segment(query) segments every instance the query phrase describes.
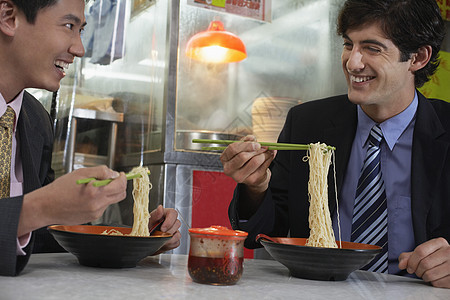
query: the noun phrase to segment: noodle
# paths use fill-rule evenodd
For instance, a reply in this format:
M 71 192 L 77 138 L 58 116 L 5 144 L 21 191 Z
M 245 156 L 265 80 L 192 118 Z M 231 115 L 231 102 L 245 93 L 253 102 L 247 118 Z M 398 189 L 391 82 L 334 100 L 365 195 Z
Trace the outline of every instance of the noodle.
M 111 229 L 107 230 L 109 229 L 103 231 L 101 234 L 104 235 L 117 235 L 122 236 L 123 234 L 123 233 L 113 228 Z
M 310 148 L 307 155 L 304 160 L 309 160 L 310 173 L 308 185 L 308 194 L 310 203 L 309 212 L 309 219 L 310 235 L 307 241 L 306 246 L 319 247 L 336 248 L 338 247 L 335 240 L 328 204 L 328 185 L 327 181 L 328 171 L 331 164 L 331 159 L 334 151 L 328 150 L 326 144 L 314 143 L 316 144 L 310 144 Z
M 133 226 L 131 231 L 127 236 L 141 236 L 146 237 L 150 236 L 149 228 L 148 228 L 150 216 L 148 209 L 149 205 L 149 192 L 151 188 L 151 185 L 148 174 L 149 172 L 147 167 L 136 167 L 131 170 L 130 174 L 140 174 L 141 177 L 133 179 L 133 188 L 132 195 L 134 200 L 133 211 L 134 218 L 133 222 Z M 106 230 L 101 234 L 110 235 L 124 235 L 120 231 L 113 229 Z
M 149 192 L 151 188 L 151 184 L 149 180 L 147 167 L 136 167 L 131 170 L 131 174 L 141 174 L 141 177 L 133 179 L 133 191 L 132 193 L 134 201 L 133 211 L 134 217 L 133 226 L 132 230 L 129 235 L 132 236 L 150 236 L 148 225 L 149 223 L 150 215 L 148 210 L 149 204 Z

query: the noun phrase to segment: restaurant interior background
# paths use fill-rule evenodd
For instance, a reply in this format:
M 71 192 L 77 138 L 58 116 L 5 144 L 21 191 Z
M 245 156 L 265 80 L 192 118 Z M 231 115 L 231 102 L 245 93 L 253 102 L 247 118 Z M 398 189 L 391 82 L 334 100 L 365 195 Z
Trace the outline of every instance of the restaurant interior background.
M 290 106 L 346 92 L 346 85 L 340 62 L 342 39 L 335 34 L 335 21 L 343 0 L 97 0 L 90 1 L 86 8 L 88 26 L 83 34 L 86 57 L 75 59 L 62 82 L 60 90 L 54 93 L 29 89 L 44 105 L 54 119 L 55 141 L 52 166 L 58 176 L 81 167 L 104 164 L 121 171 L 129 171 L 136 165 L 148 166 L 151 172 L 150 210 L 159 204 L 177 209 L 183 222 L 180 230 L 182 234 L 181 246 L 174 253 L 186 254 L 189 249 L 188 227 L 230 226 L 227 215 L 227 209 L 236 183 L 223 174 L 218 152 L 200 150 L 202 145 L 191 143 L 192 138 L 237 139 L 243 135 L 253 133 L 261 140 L 275 140 Z M 207 29 L 211 21 L 221 21 L 226 30 L 238 36 L 245 43 L 247 58 L 239 62 L 225 63 L 206 63 L 185 56 L 187 42 L 192 36 Z M 442 83 L 450 81 L 450 37 L 444 43 L 440 72 L 422 91 L 428 95 L 450 100 L 450 87 Z M 125 200 L 110 207 L 96 223 L 132 225 L 133 217 L 131 191 Z M 438 0 L 443 10 L 447 28 L 450 34 L 450 3 L 447 18 L 445 0 Z M 265 253 L 258 251 L 246 251 L 246 257 L 264 257 Z

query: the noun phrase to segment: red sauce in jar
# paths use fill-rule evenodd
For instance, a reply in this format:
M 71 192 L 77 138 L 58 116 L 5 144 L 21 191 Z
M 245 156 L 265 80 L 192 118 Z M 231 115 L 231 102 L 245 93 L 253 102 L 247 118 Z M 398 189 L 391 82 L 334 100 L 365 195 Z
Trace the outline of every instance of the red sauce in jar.
M 189 255 L 188 264 L 188 268 L 189 274 L 194 281 L 200 283 L 223 285 L 231 285 L 236 283 L 240 278 L 243 272 L 243 257 L 226 257 L 220 258 L 200 257 Z

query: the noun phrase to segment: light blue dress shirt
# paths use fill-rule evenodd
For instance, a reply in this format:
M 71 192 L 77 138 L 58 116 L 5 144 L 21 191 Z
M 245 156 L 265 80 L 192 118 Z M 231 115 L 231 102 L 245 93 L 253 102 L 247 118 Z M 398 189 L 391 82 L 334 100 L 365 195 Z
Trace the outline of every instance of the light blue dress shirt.
M 381 144 L 381 167 L 386 189 L 388 214 L 388 244 L 389 274 L 396 274 L 400 271 L 398 267 L 398 256 L 403 252 L 413 250 L 415 246 L 411 210 L 411 163 L 412 141 L 415 122 L 415 116 L 418 104 L 417 92 L 413 101 L 404 111 L 380 124 L 384 138 Z M 342 189 L 339 193 L 339 215 L 342 240 L 350 242 L 354 201 L 356 188 L 363 162 L 368 146 L 368 137 L 371 129 L 376 123 L 364 113 L 358 105 L 358 122 L 356 134 L 352 147 L 351 153 Z M 336 212 L 333 216 L 333 226 L 336 239 L 339 239 L 337 217 Z

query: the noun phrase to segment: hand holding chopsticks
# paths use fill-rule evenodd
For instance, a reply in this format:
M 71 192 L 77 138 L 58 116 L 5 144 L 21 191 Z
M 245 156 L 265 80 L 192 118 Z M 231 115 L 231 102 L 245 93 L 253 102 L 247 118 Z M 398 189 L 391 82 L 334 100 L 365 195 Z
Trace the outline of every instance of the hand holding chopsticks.
M 86 184 L 92 181 L 94 181 L 93 184 L 93 186 L 97 187 L 104 186 L 110 183 L 113 179 L 97 180 L 96 178 L 90 177 L 92 178 L 86 178 L 80 179 L 75 182 L 78 184 Z M 142 176 L 139 174 L 135 174 L 127 173 L 126 176 L 127 180 L 136 179 L 134 178 L 139 178 Z
M 281 143 L 261 142 L 257 142 L 262 146 L 267 146 L 269 150 L 308 150 L 311 146 L 304 144 L 297 144 Z M 242 142 L 244 141 L 228 140 L 221 140 L 201 139 L 193 139 L 192 142 L 193 143 L 212 144 L 227 145 L 238 142 Z M 227 147 L 219 146 L 217 147 L 202 147 L 202 150 L 223 150 Z M 335 147 L 331 146 L 327 146 L 328 150 L 335 150 Z

